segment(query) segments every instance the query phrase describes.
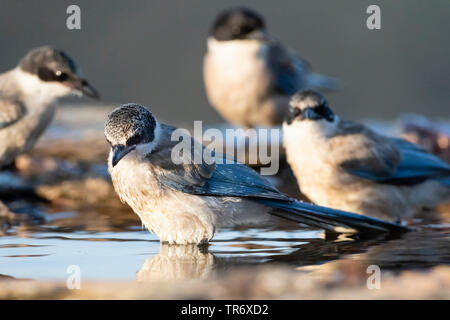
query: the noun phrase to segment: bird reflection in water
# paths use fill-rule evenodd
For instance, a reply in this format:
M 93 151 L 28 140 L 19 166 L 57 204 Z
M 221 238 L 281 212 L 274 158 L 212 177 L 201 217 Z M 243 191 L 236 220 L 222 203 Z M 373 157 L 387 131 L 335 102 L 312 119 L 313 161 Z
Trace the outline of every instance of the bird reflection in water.
M 369 247 L 377 245 L 388 239 L 381 237 L 366 239 L 357 239 L 349 237 L 339 237 L 334 239 L 304 239 L 303 244 L 293 246 L 291 250 L 259 250 L 255 253 L 248 250 L 248 244 L 242 242 L 240 246 L 243 250 L 233 254 L 221 251 L 214 254 L 210 252 L 207 246 L 189 245 L 173 245 L 162 243 L 157 254 L 148 258 L 136 274 L 136 281 L 173 281 L 210 278 L 215 274 L 237 267 L 261 265 L 262 260 L 266 264 L 283 264 L 297 268 L 303 266 L 321 264 L 338 259 L 344 255 L 355 254 L 365 252 Z M 212 247 L 217 243 L 213 242 Z
M 211 273 L 215 264 L 215 259 L 214 255 L 210 253 L 206 247 L 201 247 L 197 245 L 171 245 L 162 243 L 157 254 L 147 259 L 137 273 L 136 278 L 139 281 L 164 281 L 177 280 L 204 279 L 208 277 Z

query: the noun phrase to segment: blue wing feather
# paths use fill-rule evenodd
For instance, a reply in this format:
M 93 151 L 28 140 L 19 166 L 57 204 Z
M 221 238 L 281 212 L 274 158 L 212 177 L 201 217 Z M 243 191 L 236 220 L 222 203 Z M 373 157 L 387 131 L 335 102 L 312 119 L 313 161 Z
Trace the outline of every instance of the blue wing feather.
M 299 90 L 308 88 L 311 89 L 326 89 L 335 90 L 340 87 L 338 80 L 333 78 L 315 73 L 310 73 L 309 63 L 297 56 L 281 45 L 280 43 L 275 42 L 269 44 L 267 57 L 268 63 L 273 80 L 273 85 L 276 91 L 284 95 L 292 95 Z
M 405 140 L 397 138 L 390 139 L 394 145 L 399 151 L 401 155 L 401 161 L 389 172 L 385 172 L 381 173 L 372 171 L 368 168 L 347 169 L 348 173 L 367 179 L 381 183 L 404 185 L 411 185 L 423 182 L 429 179 L 433 179 L 442 182 L 445 186 L 450 186 L 450 165 L 436 156 L 429 153 L 418 146 Z M 387 162 L 389 159 L 385 159 Z
M 292 95 L 304 85 L 304 79 L 308 71 L 307 63 L 300 59 L 301 58 L 294 57 L 282 46 L 278 43 L 270 43 L 268 49 L 268 53 L 267 58 L 270 71 L 273 77 L 274 87 L 279 94 Z
M 246 197 L 258 197 L 271 199 L 290 200 L 289 197 L 281 193 L 265 179 L 252 169 L 242 164 L 236 162 L 231 164 L 217 164 L 212 176 L 208 179 L 206 179 L 204 184 L 200 185 L 192 185 L 186 188 L 186 184 L 181 184 L 176 181 L 162 177 L 162 182 L 166 185 L 181 191 L 203 195 L 225 196 Z
M 161 182 L 167 186 L 174 189 L 192 194 L 208 196 L 229 197 L 237 197 L 248 198 L 265 205 L 274 209 L 272 214 L 294 221 L 326 229 L 332 231 L 332 225 L 341 225 L 350 227 L 363 232 L 391 232 L 406 231 L 408 229 L 400 225 L 369 217 L 306 203 L 295 200 L 280 192 L 265 179 L 252 169 L 240 163 L 235 163 L 231 164 L 217 164 L 213 174 L 210 178 L 206 179 L 205 183 L 186 187 L 186 184 L 181 184 L 165 176 L 161 177 Z

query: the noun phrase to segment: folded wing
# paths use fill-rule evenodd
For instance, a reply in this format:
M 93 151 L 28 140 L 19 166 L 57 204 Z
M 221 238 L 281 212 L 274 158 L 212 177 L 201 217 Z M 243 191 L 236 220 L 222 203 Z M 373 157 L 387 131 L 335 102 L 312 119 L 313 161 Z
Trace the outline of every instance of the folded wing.
M 369 130 L 362 130 L 352 138 L 353 142 L 352 148 L 356 150 L 366 150 L 359 153 L 361 156 L 350 157 L 342 161 L 341 166 L 346 172 L 359 177 L 380 183 L 398 185 L 412 185 L 424 182 L 429 179 L 438 180 L 449 186 L 450 174 L 450 165 L 439 158 L 427 152 L 418 146 L 402 139 L 385 137 L 377 135 Z
M 339 80 L 316 73 L 311 73 L 309 63 L 299 57 L 291 50 L 285 48 L 279 43 L 275 41 L 272 41 L 268 43 L 267 55 L 268 65 L 273 76 L 273 86 L 275 91 L 285 95 L 292 95 L 301 89 L 324 89 L 335 90 L 339 88 Z
M 234 197 L 247 198 L 263 204 L 274 209 L 271 213 L 284 218 L 309 225 L 333 231 L 332 226 L 338 225 L 352 228 L 361 232 L 394 232 L 408 230 L 402 226 L 381 220 L 333 209 L 318 206 L 298 201 L 281 193 L 264 178 L 247 166 L 236 162 L 210 165 L 204 164 L 188 163 L 181 165 L 174 165 L 162 167 L 168 161 L 162 161 L 162 155 L 152 155 L 152 166 L 161 167 L 156 171 L 158 175 L 158 181 L 166 187 L 187 193 L 196 195 L 222 197 Z
M 7 127 L 13 124 L 19 120 L 23 117 L 25 113 L 25 109 L 23 105 L 16 100 L 15 99 L 2 97 L 0 91 L 0 129 Z

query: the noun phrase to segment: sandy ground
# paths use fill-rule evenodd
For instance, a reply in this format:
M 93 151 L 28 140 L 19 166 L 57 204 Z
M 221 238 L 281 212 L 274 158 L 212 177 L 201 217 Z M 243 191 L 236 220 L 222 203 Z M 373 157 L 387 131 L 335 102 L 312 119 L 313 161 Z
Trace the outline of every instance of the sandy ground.
M 380 285 L 380 289 L 368 289 L 367 284 L 368 273 L 362 270 L 354 270 L 353 265 L 348 259 L 329 263 L 325 266 L 319 266 L 304 268 L 296 271 L 285 267 L 257 267 L 250 270 L 246 268 L 236 269 L 207 281 L 199 280 L 190 280 L 171 282 L 162 281 L 124 282 L 82 282 L 80 289 L 68 290 L 65 283 L 27 281 L 23 280 L 5 279 L 0 282 L 0 299 L 450 299 L 450 267 L 446 266 L 436 267 L 428 271 L 405 271 L 397 275 L 382 273 Z

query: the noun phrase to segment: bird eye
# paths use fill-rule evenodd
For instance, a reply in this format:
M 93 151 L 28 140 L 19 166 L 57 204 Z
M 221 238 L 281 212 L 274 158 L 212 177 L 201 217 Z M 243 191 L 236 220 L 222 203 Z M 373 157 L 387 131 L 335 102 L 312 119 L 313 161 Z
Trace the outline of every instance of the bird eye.
M 57 70 L 54 75 L 55 75 L 55 80 L 58 81 L 63 82 L 61 81 L 66 81 L 68 77 L 69 76 L 65 73 L 59 70 Z
M 142 141 L 143 135 L 139 133 L 134 135 L 128 139 L 127 144 L 129 146 L 136 145 L 140 142 Z
M 41 81 L 57 81 L 62 82 L 67 80 L 68 79 L 68 75 L 62 71 L 58 70 L 56 72 L 50 69 L 45 67 L 40 67 L 37 73 L 37 74 Z

